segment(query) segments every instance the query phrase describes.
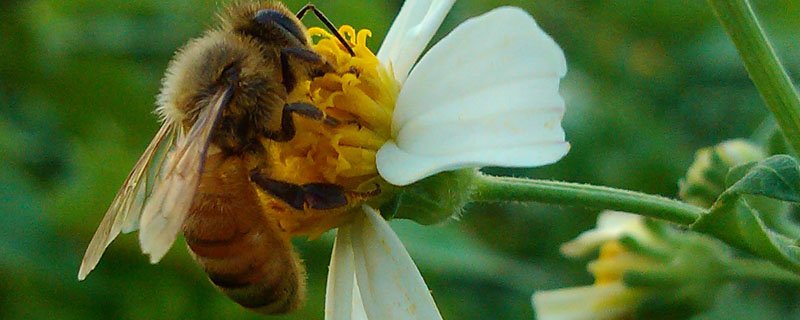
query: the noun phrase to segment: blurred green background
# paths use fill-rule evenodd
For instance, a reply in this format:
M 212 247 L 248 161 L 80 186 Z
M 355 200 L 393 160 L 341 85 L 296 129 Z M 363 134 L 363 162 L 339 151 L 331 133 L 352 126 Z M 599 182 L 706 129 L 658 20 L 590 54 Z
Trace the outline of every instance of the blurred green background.
M 104 1 L 20 0 L 0 2 L 0 237 L 0 319 L 253 319 L 265 317 L 245 310 L 214 290 L 199 267 L 191 260 L 181 239 L 159 265 L 150 265 L 139 250 L 135 235 L 123 235 L 111 246 L 95 271 L 82 283 L 75 279 L 85 247 L 127 173 L 158 128 L 156 117 L 151 113 L 164 69 L 175 49 L 210 26 L 219 1 Z M 436 39 L 466 19 L 506 3 L 527 9 L 564 49 L 570 68 L 561 88 L 568 105 L 564 126 L 573 150 L 559 164 L 528 170 L 488 170 L 495 173 L 607 185 L 675 197 L 678 181 L 691 162 L 696 149 L 732 138 L 749 136 L 768 116 L 734 49 L 704 1 L 497 1 L 461 0 L 453 8 Z M 597 212 L 583 208 L 509 205 L 473 205 L 458 219 L 439 226 L 424 227 L 403 221 L 392 222 L 423 273 L 445 319 L 534 319 L 529 296 L 536 290 L 590 284 L 584 261 L 570 261 L 558 255 L 558 245 L 592 226 Z M 695 319 L 800 319 L 798 290 L 766 283 L 732 283 L 721 292 L 712 311 Z M 755 6 L 778 52 L 792 74 L 799 75 L 800 1 L 756 1 Z M 376 50 L 402 1 L 315 1 L 335 23 L 373 29 L 372 47 Z M 317 241 L 296 241 L 308 268 L 310 289 L 307 306 L 285 319 L 322 319 L 325 279 L 333 236 L 329 234 Z M 294 11 L 307 1 L 286 1 Z M 307 17 L 306 24 L 317 25 L 314 17 Z

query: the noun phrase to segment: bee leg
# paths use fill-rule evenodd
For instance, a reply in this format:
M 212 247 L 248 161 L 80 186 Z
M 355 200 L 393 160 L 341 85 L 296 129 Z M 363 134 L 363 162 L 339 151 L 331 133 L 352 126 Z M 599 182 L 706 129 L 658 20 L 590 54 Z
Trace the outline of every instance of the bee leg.
M 306 203 L 311 208 L 319 210 L 335 209 L 346 205 L 351 202 L 358 201 L 380 195 L 381 191 L 380 185 L 376 184 L 376 188 L 372 190 L 364 192 L 345 190 L 342 186 L 329 183 L 311 183 L 300 186 L 305 192 Z
M 296 133 L 292 115 L 294 113 L 309 119 L 320 121 L 327 125 L 333 126 L 337 126 L 341 124 L 341 121 L 327 116 L 320 110 L 316 107 L 307 103 L 298 102 L 296 103 L 289 103 L 284 106 L 281 117 L 281 129 L 274 131 L 269 131 L 265 132 L 266 138 L 280 142 L 285 142 L 291 140 Z
M 323 210 L 338 208 L 348 204 L 347 192 L 341 186 L 328 183 L 312 183 L 301 185 L 294 184 L 265 177 L 258 169 L 253 169 L 250 174 L 250 179 L 260 188 L 271 195 L 283 201 L 294 209 L 303 210 L 307 204 L 310 209 Z
M 285 182 L 267 178 L 257 169 L 255 169 L 250 172 L 250 180 L 256 184 L 259 188 L 273 196 L 283 201 L 290 206 L 296 209 L 302 210 L 304 208 L 305 198 L 304 192 L 300 186 L 295 184 Z
M 305 194 L 305 202 L 312 209 L 324 210 L 338 208 L 347 205 L 348 203 L 346 192 L 343 187 L 335 184 L 325 183 L 309 183 L 301 186 Z
M 320 55 L 312 50 L 304 47 L 294 46 L 296 47 L 288 47 L 281 50 L 280 56 L 283 80 L 283 84 L 288 92 L 291 92 L 298 81 L 293 68 L 292 60 L 296 59 L 305 63 L 302 65 L 310 66 L 311 70 L 307 70 L 309 76 L 313 77 L 322 75 L 326 73 L 335 71 L 333 67 Z M 298 66 L 298 64 L 294 64 L 294 66 Z

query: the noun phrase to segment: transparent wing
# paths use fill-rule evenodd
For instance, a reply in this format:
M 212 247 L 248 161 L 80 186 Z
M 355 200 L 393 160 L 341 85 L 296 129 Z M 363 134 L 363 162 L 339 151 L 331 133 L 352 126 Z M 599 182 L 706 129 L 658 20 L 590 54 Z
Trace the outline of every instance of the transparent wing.
M 141 246 L 143 252 L 150 255 L 150 263 L 156 263 L 165 255 L 174 241 L 189 210 L 200 181 L 212 130 L 221 112 L 230 101 L 234 88 L 231 86 L 226 89 L 222 90 L 213 97 L 209 106 L 202 108 L 200 114 L 186 137 L 177 141 L 175 150 L 168 154 L 165 165 L 160 173 L 158 182 L 154 187 L 151 197 L 147 200 L 139 222 L 139 238 Z
M 155 178 L 163 166 L 166 157 L 164 156 L 174 144 L 178 127 L 170 123 L 164 123 L 135 165 L 115 197 L 95 233 L 86 251 L 79 270 L 78 279 L 83 280 L 92 269 L 96 266 L 105 250 L 121 231 L 128 232 L 135 230 L 137 221 L 142 212 L 144 202 L 149 195 Z
M 172 244 L 189 209 L 200 179 L 212 129 L 221 111 L 229 102 L 232 96 L 232 86 L 215 95 L 208 106 L 202 109 L 188 135 L 183 133 L 179 124 L 166 121 L 158 132 L 134 167 L 106 213 L 88 247 L 79 270 L 78 279 L 83 280 L 94 269 L 108 245 L 122 232 L 129 232 L 140 228 L 140 242 L 144 253 L 150 253 L 152 263 L 159 261 Z

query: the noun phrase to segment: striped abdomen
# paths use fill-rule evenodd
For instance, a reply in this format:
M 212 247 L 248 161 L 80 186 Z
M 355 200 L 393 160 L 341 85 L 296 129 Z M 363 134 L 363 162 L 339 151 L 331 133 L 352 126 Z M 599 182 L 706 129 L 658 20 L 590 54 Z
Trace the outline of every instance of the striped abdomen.
M 297 308 L 302 302 L 305 292 L 305 271 L 286 234 L 279 230 L 276 223 L 266 216 L 248 177 L 248 171 L 242 159 L 237 157 L 229 157 L 221 164 L 211 156 L 207 159 L 206 168 L 189 214 L 183 225 L 184 235 L 196 261 L 203 267 L 210 279 L 220 290 L 242 306 L 261 312 L 271 314 L 287 313 Z

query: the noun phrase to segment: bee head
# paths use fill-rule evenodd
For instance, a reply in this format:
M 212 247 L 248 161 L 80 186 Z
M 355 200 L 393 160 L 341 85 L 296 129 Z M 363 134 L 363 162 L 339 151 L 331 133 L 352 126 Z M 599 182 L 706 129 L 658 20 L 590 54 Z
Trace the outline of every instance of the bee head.
M 229 12 L 221 18 L 224 30 L 250 36 L 266 46 L 291 47 L 296 46 L 308 46 L 309 41 L 305 27 L 294 14 L 279 2 L 254 2 L 244 5 L 237 6 L 227 11 Z

